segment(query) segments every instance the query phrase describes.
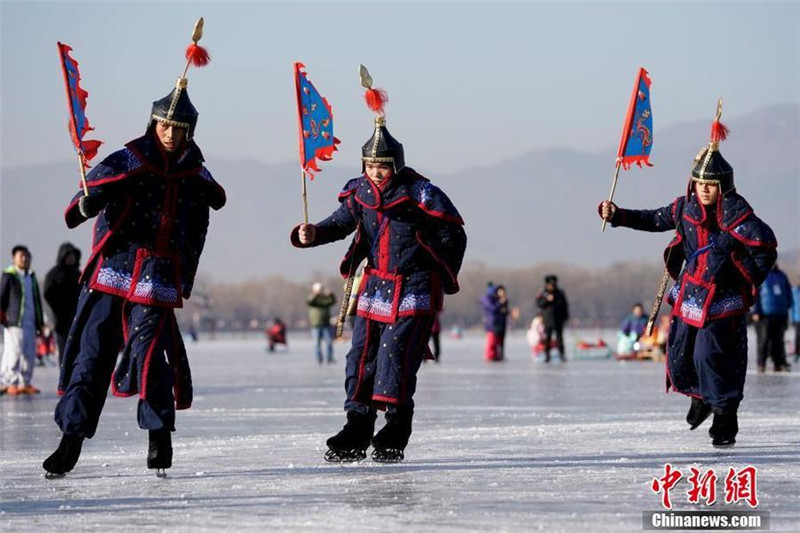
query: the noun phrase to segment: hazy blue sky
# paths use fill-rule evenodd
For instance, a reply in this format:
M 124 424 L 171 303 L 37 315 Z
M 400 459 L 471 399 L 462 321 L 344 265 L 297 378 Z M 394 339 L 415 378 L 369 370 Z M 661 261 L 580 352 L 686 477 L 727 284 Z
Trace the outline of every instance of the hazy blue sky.
M 297 124 L 291 62 L 304 61 L 312 80 L 334 106 L 336 134 L 342 141 L 336 163 L 356 167 L 360 146 L 371 135 L 371 114 L 364 105 L 356 69 L 361 62 L 368 66 L 377 85 L 389 91 L 388 126 L 406 146 L 408 163 L 432 171 L 447 171 L 496 161 L 536 148 L 563 146 L 593 150 L 616 146 L 637 67 L 644 66 L 651 72 L 656 138 L 660 127 L 689 119 L 712 118 L 717 96 L 725 96 L 727 116 L 743 114 L 775 102 L 800 102 L 800 11 L 797 3 L 453 3 L 222 3 L 188 2 L 136 3 L 2 2 L 2 166 L 8 167 L 70 159 L 73 155 L 66 131 L 66 105 L 55 41 L 70 43 L 81 66 L 84 87 L 90 91 L 88 115 L 96 129 L 95 137 L 106 141 L 101 157 L 143 132 L 152 101 L 168 94 L 183 66 L 183 52 L 198 16 L 206 17 L 204 43 L 213 55 L 210 67 L 189 72 L 189 92 L 201 115 L 196 136 L 207 157 L 248 158 L 269 162 L 297 159 Z

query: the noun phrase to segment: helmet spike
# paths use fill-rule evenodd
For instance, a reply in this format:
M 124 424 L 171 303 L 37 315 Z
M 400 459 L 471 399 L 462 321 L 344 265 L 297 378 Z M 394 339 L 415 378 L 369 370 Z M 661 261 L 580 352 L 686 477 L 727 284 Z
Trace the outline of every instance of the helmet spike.
M 362 86 L 366 89 L 365 96 L 365 100 L 368 107 L 379 116 L 383 116 L 385 114 L 384 109 L 386 103 L 388 103 L 388 95 L 385 90 L 372 87 L 373 81 L 366 67 L 362 63 L 359 67 L 359 74 Z
M 206 66 L 210 61 L 210 55 L 207 50 L 207 49 L 197 44 L 202 37 L 203 33 L 204 20 L 202 16 L 196 23 L 191 37 L 192 41 L 186 49 L 185 54 L 187 62 L 183 75 L 181 77 L 185 78 L 188 71 L 189 66 L 194 66 L 200 68 Z
M 720 97 L 718 101 L 716 116 L 711 129 L 711 143 L 716 144 L 726 140 L 729 130 L 724 124 L 720 122 L 722 111 L 722 98 Z

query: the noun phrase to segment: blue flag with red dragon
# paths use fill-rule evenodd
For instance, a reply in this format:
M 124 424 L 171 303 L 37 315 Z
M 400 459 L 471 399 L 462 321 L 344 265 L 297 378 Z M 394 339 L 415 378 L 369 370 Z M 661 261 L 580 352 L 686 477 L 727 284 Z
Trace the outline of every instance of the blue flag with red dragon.
M 317 165 L 317 159 L 321 161 L 330 161 L 339 141 L 333 134 L 333 118 L 331 106 L 325 98 L 321 96 L 302 69 L 306 67 L 302 63 L 294 62 L 300 134 L 299 145 L 301 166 L 313 181 L 314 173 L 321 171 Z
M 626 116 L 626 120 L 621 139 L 617 158 L 617 162 L 627 171 L 634 163 L 641 167 L 643 163 L 648 166 L 652 166 L 649 161 L 649 156 L 653 142 L 653 121 L 650 97 L 650 87 L 651 81 L 648 76 L 648 72 L 644 68 L 640 68 L 636 80 Z
M 73 143 L 81 156 L 84 165 L 88 167 L 88 161 L 95 157 L 98 149 L 102 142 L 95 140 L 82 140 L 87 131 L 93 130 L 85 114 L 86 102 L 89 93 L 80 86 L 81 80 L 77 61 L 68 54 L 73 49 L 64 43 L 57 43 L 66 89 L 68 102 L 70 109 L 70 115 L 69 128 Z

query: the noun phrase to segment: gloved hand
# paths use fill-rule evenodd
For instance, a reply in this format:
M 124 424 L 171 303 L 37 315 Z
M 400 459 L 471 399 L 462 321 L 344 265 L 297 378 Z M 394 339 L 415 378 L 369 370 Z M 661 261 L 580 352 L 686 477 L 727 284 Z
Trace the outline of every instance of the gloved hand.
M 98 196 L 84 196 L 79 199 L 78 207 L 82 216 L 83 216 L 87 219 L 94 217 L 102 210 L 105 205 L 105 200 Z

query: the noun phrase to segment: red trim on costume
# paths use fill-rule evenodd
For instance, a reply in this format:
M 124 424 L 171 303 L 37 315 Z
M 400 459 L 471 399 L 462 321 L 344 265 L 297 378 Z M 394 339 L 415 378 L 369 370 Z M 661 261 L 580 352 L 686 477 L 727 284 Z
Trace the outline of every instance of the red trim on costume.
M 88 260 L 79 280 L 79 284 L 83 282 L 89 268 L 93 265 L 93 262 L 98 256 L 102 257 L 101 252 L 103 247 L 109 238 L 116 233 L 127 217 L 133 205 L 133 198 L 128 198 L 128 199 L 116 223 L 108 230 L 106 234 L 97 244 L 92 246 L 92 253 Z M 102 259 L 95 267 L 94 277 L 102 266 Z M 92 231 L 93 237 L 96 233 L 96 229 L 98 220 L 95 220 L 94 226 Z
M 703 205 L 698 202 L 699 207 L 700 205 L 702 217 L 698 220 L 693 218 L 688 214 L 684 208 L 683 215 L 684 219 L 696 226 L 698 226 L 706 220 L 707 216 L 706 211 Z
M 398 312 L 397 316 L 400 317 L 425 316 L 432 316 L 434 312 L 429 310 L 423 309 L 414 309 Z
M 185 346 L 183 350 L 179 350 L 180 331 L 177 322 L 174 312 L 171 312 L 170 323 L 172 333 L 173 355 L 169 358 L 173 367 L 174 377 L 173 394 L 176 407 L 176 410 L 182 410 L 189 409 L 192 404 L 191 400 L 187 403 L 180 401 L 183 397 L 183 382 L 179 360 L 182 357 L 186 357 Z
M 126 303 L 123 299 L 121 306 L 121 316 L 123 336 L 123 345 L 116 351 L 119 352 L 129 345 L 128 344 L 130 337 L 130 332 L 129 328 L 130 310 L 126 310 Z M 116 397 L 129 397 L 134 395 L 136 393 L 130 392 L 121 392 L 117 387 L 115 377 L 116 370 L 112 369 L 111 384 L 112 395 Z
M 730 231 L 744 221 L 748 217 L 753 214 L 752 208 L 746 211 L 746 212 L 733 222 L 725 227 L 720 221 L 720 228 L 726 231 Z
M 371 277 L 376 277 L 380 279 L 391 281 L 393 293 L 390 316 L 385 316 L 359 310 L 357 310 L 357 316 L 364 317 L 378 322 L 391 324 L 396 321 L 398 314 L 400 295 L 402 291 L 402 282 L 403 276 L 387 272 L 383 272 L 365 265 L 360 286 L 359 298 L 366 292 L 368 285 L 367 280 Z
M 677 314 L 682 320 L 685 323 L 699 328 L 703 327 L 709 318 L 708 310 L 713 300 L 716 290 L 716 285 L 696 277 L 687 272 L 682 279 L 681 288 L 673 308 L 673 314 Z M 684 298 L 685 292 L 689 284 L 687 281 L 695 285 L 699 285 L 708 291 L 703 305 L 701 308 L 701 319 L 697 320 L 686 317 L 682 312 L 681 309 Z
M 140 385 L 139 395 L 142 400 L 147 400 L 147 384 L 150 366 L 153 353 L 160 340 L 162 331 L 167 318 L 166 313 L 161 319 L 147 353 L 143 364 L 142 381 Z
M 695 273 L 699 273 L 700 278 L 702 279 L 707 271 L 708 256 L 709 252 L 700 253 L 697 259 L 696 267 L 694 270 Z M 709 232 L 707 228 L 703 226 L 696 226 L 697 236 L 697 248 L 701 249 L 709 244 Z
M 362 385 L 366 362 L 368 357 L 371 337 L 370 336 L 370 331 L 371 321 L 367 318 L 365 325 L 365 339 L 364 348 L 361 356 L 359 360 L 359 366 L 358 370 L 356 388 L 350 400 L 357 400 Z
M 387 215 L 382 211 L 377 211 L 379 228 L 383 230 L 379 236 L 378 268 L 381 272 L 388 272 L 389 269 L 390 253 L 391 255 L 390 246 L 391 233 L 388 221 L 384 226 L 382 223 L 384 219 Z
M 176 216 L 175 215 L 179 183 L 171 182 L 166 187 L 166 189 L 163 200 L 161 218 L 156 235 L 155 249 L 160 252 L 166 252 L 169 248 L 170 237 Z
M 459 286 L 457 278 L 447 264 L 439 258 L 439 256 L 421 239 L 421 235 L 418 230 L 415 235 L 418 243 L 429 253 L 436 263 L 440 265 L 444 270 L 450 279 L 455 289 L 455 293 L 459 291 Z
M 134 269 L 129 290 L 124 296 L 130 302 L 165 308 L 183 308 L 183 300 L 181 296 L 181 286 L 179 268 L 179 259 L 177 255 L 172 253 L 161 253 L 143 248 L 137 250 Z M 136 296 L 135 292 L 137 287 L 141 281 L 141 274 L 144 262 L 149 257 L 165 258 L 169 260 L 173 268 L 173 273 L 174 277 L 173 281 L 176 294 L 176 301 L 172 302 L 164 301 L 149 297 L 144 297 Z
M 744 237 L 740 235 L 734 231 L 728 231 L 732 236 L 744 244 L 751 246 L 758 247 L 768 248 L 772 249 L 777 248 L 777 242 L 768 242 L 751 240 Z
M 380 402 L 388 404 L 397 405 L 402 405 L 401 401 L 396 398 L 394 398 L 382 395 L 373 395 L 372 398 L 373 403 L 376 402 Z M 385 405 L 382 409 L 379 405 L 378 409 L 385 410 Z
M 132 141 L 125 145 L 128 149 L 132 151 L 137 158 L 142 162 L 143 167 L 158 175 L 164 175 L 170 178 L 176 178 L 189 176 L 195 174 L 199 174 L 203 167 L 202 164 L 197 167 L 184 171 L 176 173 L 167 174 L 167 170 L 169 169 L 169 162 L 167 153 L 164 149 L 159 139 L 155 138 L 153 142 L 162 158 L 163 164 L 164 164 L 163 169 L 157 169 L 148 159 L 144 157 Z
M 435 211 L 431 210 L 427 208 L 421 203 L 417 203 L 416 205 L 427 214 L 433 217 L 453 223 L 464 225 L 463 219 L 459 215 L 458 217 L 447 214 L 443 212 Z
M 731 259 L 738 270 L 751 286 L 755 288 L 755 282 L 750 273 L 743 263 L 739 257 L 739 255 L 735 250 L 731 254 Z
M 383 209 L 387 209 L 392 208 L 402 203 L 411 200 L 410 196 L 403 196 L 387 204 L 383 204 Z
M 352 196 L 358 203 L 367 208 L 371 210 L 376 210 L 379 206 L 379 200 L 373 205 L 367 203 L 357 195 Z
M 90 188 L 100 186 L 105 184 L 119 181 L 133 176 L 142 172 L 144 166 L 140 166 L 130 171 L 124 172 L 124 173 L 104 178 L 93 180 L 91 182 L 87 182 L 87 187 Z M 82 187 L 82 182 L 79 182 L 79 186 Z

